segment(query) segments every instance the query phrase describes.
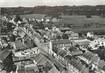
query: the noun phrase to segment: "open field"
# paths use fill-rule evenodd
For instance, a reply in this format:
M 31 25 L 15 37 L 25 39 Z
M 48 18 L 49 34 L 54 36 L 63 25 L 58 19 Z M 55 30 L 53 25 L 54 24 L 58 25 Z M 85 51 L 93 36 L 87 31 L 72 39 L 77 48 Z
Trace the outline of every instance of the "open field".
M 92 16 L 92 18 L 86 18 L 86 16 L 62 16 L 63 20 L 64 23 L 71 24 L 80 24 L 78 25 L 85 24 L 94 23 L 105 24 L 105 18 L 104 18 L 97 16 Z

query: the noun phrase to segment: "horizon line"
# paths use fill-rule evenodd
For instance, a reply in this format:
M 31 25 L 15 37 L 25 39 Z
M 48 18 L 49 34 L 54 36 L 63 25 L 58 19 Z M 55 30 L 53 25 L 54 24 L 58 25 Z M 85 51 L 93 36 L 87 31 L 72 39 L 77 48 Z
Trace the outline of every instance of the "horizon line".
M 42 7 L 40 6 L 44 7 L 42 6 L 51 7 L 64 6 L 71 6 L 71 7 L 75 6 L 79 7 L 77 6 L 105 6 L 104 4 L 102 5 L 103 4 L 99 4 L 95 5 L 43 5 L 31 6 L 0 6 L 0 8 L 4 7 L 2 8 L 8 8 L 15 7 L 13 8 L 18 7 L 18 8 L 21 7 L 39 7 L 37 6 Z

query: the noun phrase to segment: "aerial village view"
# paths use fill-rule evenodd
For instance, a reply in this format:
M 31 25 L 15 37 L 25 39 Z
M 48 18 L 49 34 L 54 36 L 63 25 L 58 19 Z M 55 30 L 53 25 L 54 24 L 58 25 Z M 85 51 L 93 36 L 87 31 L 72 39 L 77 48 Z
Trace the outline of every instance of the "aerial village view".
M 62 6 L 45 6 L 25 7 L 0 7 L 0 73 L 105 73 L 105 5 L 98 5 L 90 6 L 92 5 L 87 5 L 73 6 L 66 5 Z

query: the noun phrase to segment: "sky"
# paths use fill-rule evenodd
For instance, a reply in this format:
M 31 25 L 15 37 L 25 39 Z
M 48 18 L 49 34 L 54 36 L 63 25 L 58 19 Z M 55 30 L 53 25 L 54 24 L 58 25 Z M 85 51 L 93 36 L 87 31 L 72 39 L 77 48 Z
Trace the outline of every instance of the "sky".
M 105 5 L 105 0 L 0 0 L 0 7 L 19 7 L 17 6 L 29 7 L 40 6 L 44 5 L 49 6 L 60 6 L 67 5 L 71 6 L 76 5 L 76 6 L 87 5 Z

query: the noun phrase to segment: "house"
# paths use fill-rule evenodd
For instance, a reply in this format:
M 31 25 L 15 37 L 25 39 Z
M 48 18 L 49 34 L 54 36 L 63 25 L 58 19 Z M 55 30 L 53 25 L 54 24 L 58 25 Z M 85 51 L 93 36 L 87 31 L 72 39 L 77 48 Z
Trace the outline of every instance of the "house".
M 66 47 L 70 47 L 72 45 L 72 41 L 71 41 L 67 39 L 62 39 L 58 40 L 53 40 L 52 43 L 52 47 L 55 48 L 59 48 Z
M 81 46 L 86 46 L 90 44 L 90 41 L 86 39 L 77 39 L 72 41 L 76 42 L 75 43 Z
M 99 46 L 104 46 L 105 48 L 105 39 L 103 38 L 99 38 L 97 39 L 93 40 L 95 41 L 91 41 L 89 45 L 90 45 L 91 48 L 92 46 L 92 50 L 95 50 L 99 48 Z

